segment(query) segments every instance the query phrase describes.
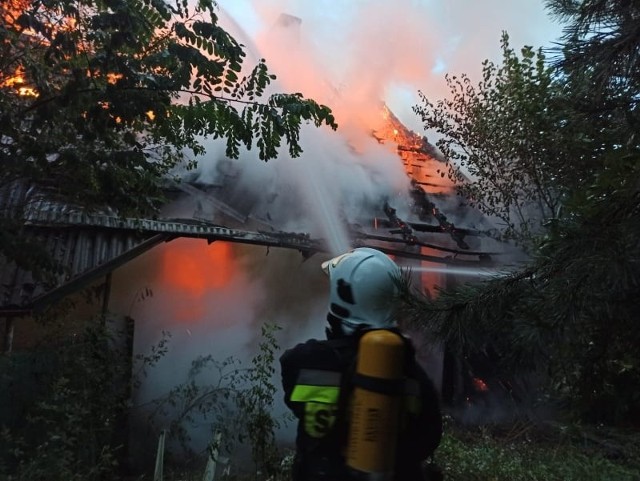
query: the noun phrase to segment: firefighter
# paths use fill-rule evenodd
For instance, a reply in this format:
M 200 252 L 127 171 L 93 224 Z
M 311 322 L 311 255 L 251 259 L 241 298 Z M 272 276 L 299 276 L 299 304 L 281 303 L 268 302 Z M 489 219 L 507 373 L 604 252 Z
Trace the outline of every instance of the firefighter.
M 419 481 L 425 479 L 424 464 L 440 443 L 442 432 L 442 421 L 438 395 L 432 382 L 415 360 L 415 353 L 410 341 L 398 331 L 394 318 L 394 302 L 397 294 L 396 279 L 400 272 L 398 266 L 382 252 L 369 248 L 357 248 L 322 264 L 323 270 L 328 274 L 330 283 L 327 336 L 326 340 L 311 339 L 286 351 L 280 359 L 285 402 L 298 420 L 293 481 L 347 481 L 361 479 L 378 479 L 398 481 Z M 391 396 L 398 400 L 399 412 L 390 414 L 394 435 L 379 440 L 393 445 L 377 447 L 394 454 L 390 470 L 375 467 L 381 462 L 365 452 L 358 454 L 359 445 L 349 446 L 352 416 L 354 412 L 353 400 L 359 374 L 358 354 L 360 342 L 370 333 L 385 333 L 381 329 L 398 335 L 402 349 L 402 369 L 399 380 L 378 380 L 369 376 L 360 376 L 371 382 L 364 384 L 366 403 L 368 393 L 373 392 L 369 398 Z M 365 469 L 352 464 L 353 457 L 364 457 Z M 373 360 L 384 368 L 386 361 Z

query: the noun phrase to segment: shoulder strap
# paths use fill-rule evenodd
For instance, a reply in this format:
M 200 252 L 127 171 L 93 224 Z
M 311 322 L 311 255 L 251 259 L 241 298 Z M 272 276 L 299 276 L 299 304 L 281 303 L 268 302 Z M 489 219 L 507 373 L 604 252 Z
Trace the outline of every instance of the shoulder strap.
M 360 335 L 334 339 L 328 342 L 332 349 L 341 366 L 343 366 L 340 387 L 336 416 L 336 440 L 339 446 L 346 446 L 348 435 L 348 431 L 349 421 L 348 417 L 349 402 L 353 389 L 353 379 L 356 371 L 357 357 Z

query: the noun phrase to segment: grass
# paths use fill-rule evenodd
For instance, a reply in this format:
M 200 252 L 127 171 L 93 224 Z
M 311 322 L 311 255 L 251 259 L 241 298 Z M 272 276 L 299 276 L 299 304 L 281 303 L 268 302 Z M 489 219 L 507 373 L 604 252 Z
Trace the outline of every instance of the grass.
M 461 427 L 455 425 L 449 420 L 442 443 L 434 459 L 444 472 L 444 480 L 451 481 L 628 481 L 640 481 L 640 433 L 594 427 L 547 425 L 541 427 L 525 423 L 516 423 L 510 426 Z
M 435 462 L 443 472 L 445 481 L 640 481 L 640 432 L 605 427 L 570 424 L 564 425 L 555 423 L 535 424 L 525 421 L 517 421 L 505 424 L 473 426 L 459 424 L 447 417 L 445 424 L 445 435 L 434 457 Z M 231 475 L 219 476 L 220 481 L 288 481 L 291 477 L 289 471 L 292 453 L 290 451 L 286 461 L 281 464 L 282 472 L 271 478 L 259 474 L 248 472 L 239 465 L 231 465 Z M 204 468 L 201 462 L 195 469 L 165 468 L 164 481 L 201 481 Z M 152 476 L 144 476 L 134 479 L 140 481 L 153 478 Z

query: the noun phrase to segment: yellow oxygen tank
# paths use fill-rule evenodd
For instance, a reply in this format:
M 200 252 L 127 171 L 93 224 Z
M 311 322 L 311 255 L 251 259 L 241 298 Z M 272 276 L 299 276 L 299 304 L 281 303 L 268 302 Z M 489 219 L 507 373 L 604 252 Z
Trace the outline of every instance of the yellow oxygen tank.
M 404 362 L 404 342 L 399 334 L 386 330 L 375 330 L 366 333 L 360 340 L 354 382 L 354 387 L 350 407 L 350 422 L 346 453 L 347 465 L 365 478 L 371 477 L 380 480 L 392 479 L 395 460 L 395 452 L 402 397 Z

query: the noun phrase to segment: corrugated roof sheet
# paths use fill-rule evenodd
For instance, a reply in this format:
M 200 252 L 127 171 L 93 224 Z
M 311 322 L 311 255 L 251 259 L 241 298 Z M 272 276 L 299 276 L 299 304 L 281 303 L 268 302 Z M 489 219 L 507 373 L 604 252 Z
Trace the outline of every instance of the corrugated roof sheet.
M 48 282 L 35 278 L 33 273 L 17 266 L 15 262 L 0 258 L 0 314 L 17 314 L 40 308 L 86 285 L 97 278 L 104 275 L 159 243 L 180 236 L 239 242 L 261 245 L 294 248 L 304 252 L 320 250 L 319 246 L 307 236 L 299 234 L 252 232 L 233 229 L 207 223 L 187 220 L 179 221 L 168 219 L 138 219 L 117 217 L 108 210 L 90 213 L 72 205 L 49 200 L 44 194 L 30 187 L 24 182 L 17 182 L 0 189 L 0 212 L 6 217 L 22 218 L 25 239 L 36 241 L 62 266 L 62 271 Z
M 54 291 L 95 269 L 100 266 L 105 266 L 146 242 L 158 234 L 128 229 L 110 229 L 98 228 L 99 224 L 110 225 L 117 225 L 117 220 L 109 208 L 92 214 L 87 218 L 95 220 L 91 225 L 84 225 L 85 215 L 79 207 L 54 200 L 41 190 L 34 188 L 29 181 L 16 181 L 0 187 L 0 212 L 3 218 L 16 219 L 25 226 L 20 239 L 38 243 L 62 268 L 60 273 L 47 280 L 35 277 L 33 272 L 19 267 L 13 262 L 0 257 L 0 313 L 30 311 L 37 303 L 38 299 L 45 299 Z
M 35 307 L 39 300 L 52 291 L 100 266 L 111 263 L 154 236 L 153 234 L 128 231 L 94 229 L 78 226 L 71 228 L 26 228 L 26 236 L 38 240 L 45 249 L 62 267 L 63 271 L 52 279 L 47 281 L 36 278 L 32 272 L 18 267 L 15 262 L 0 261 L 0 313 L 4 310 L 30 310 Z M 109 270 L 118 266 L 113 265 Z

